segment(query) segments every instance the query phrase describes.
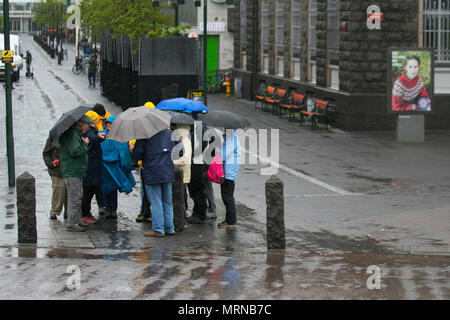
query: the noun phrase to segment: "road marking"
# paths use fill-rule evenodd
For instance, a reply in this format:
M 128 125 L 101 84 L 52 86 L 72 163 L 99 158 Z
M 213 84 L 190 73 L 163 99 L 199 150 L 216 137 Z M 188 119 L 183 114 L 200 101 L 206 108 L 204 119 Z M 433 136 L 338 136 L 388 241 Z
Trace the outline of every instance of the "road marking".
M 349 192 L 345 190 L 338 188 L 326 183 L 319 180 L 306 175 L 288 167 L 272 160 L 250 151 L 246 149 L 243 149 L 244 152 L 250 154 L 248 155 L 257 159 L 261 162 L 269 165 L 273 167 L 278 168 L 292 175 L 309 182 L 336 193 L 341 196 L 360 195 L 364 195 L 362 194 Z
M 318 197 L 336 197 L 343 196 L 343 194 L 339 194 L 333 193 L 335 194 L 313 194 L 293 195 L 284 195 L 284 198 L 299 198 Z M 365 194 L 351 193 L 349 193 L 344 195 L 348 196 L 362 196 Z M 265 198 L 265 195 L 252 195 L 250 196 L 247 197 L 254 198 Z

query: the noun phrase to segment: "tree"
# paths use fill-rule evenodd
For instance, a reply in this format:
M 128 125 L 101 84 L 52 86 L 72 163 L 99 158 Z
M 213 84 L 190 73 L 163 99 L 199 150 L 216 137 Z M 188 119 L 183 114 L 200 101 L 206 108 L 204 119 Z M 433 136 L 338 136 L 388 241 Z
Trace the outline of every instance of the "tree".
M 80 6 L 83 32 L 89 36 L 93 42 L 98 42 L 102 32 L 109 31 L 116 35 L 127 35 L 133 43 L 137 42 L 140 37 L 164 37 L 178 35 L 183 33 L 190 27 L 187 25 L 182 25 L 178 27 L 173 27 L 173 17 L 167 13 L 169 5 L 153 8 L 152 1 L 146 0 L 82 0 Z

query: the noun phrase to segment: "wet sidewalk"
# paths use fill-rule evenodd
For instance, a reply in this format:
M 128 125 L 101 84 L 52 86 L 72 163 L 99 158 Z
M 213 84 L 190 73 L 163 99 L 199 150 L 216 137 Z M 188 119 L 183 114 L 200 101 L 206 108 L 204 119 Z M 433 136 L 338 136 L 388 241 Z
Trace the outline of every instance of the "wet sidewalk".
M 430 133 L 424 145 L 400 145 L 393 141 L 394 133 L 346 133 L 339 130 L 311 130 L 255 109 L 251 102 L 210 94 L 209 103 L 211 110 L 229 110 L 248 117 L 254 128 L 280 128 L 279 148 L 281 169 L 278 174 L 285 184 L 285 213 L 287 250 L 303 253 L 370 253 L 374 254 L 411 253 L 449 255 L 450 199 L 450 174 L 447 169 L 450 152 L 450 132 Z M 215 185 L 218 218 L 203 225 L 190 225 L 175 237 L 157 239 L 144 237 L 144 232 L 150 229 L 150 225 L 135 223 L 140 208 L 139 182 L 130 195 L 119 195 L 119 216 L 117 220 L 101 220 L 85 233 L 66 232 L 62 216 L 56 222 L 49 219 L 51 182 L 42 159 L 42 151 L 50 128 L 62 113 L 83 103 L 103 103 L 112 114 L 118 114 L 122 110 L 102 97 L 99 89 L 88 88 L 87 76 L 72 74 L 74 49 L 69 49 L 69 59 L 60 66 L 38 47 L 30 37 L 24 37 L 22 47 L 30 49 L 33 55 L 34 81 L 23 76 L 13 92 L 13 101 L 16 177 L 26 170 L 36 178 L 38 248 L 128 249 L 164 248 L 176 250 L 223 251 L 266 250 L 266 216 L 264 184 L 268 177 L 258 174 L 266 164 L 242 165 L 235 194 L 238 205 L 238 225 L 233 229 L 218 229 L 216 224 L 225 217 L 219 186 Z M 17 223 L 15 190 L 7 187 L 6 148 L 3 142 L 0 146 L 0 235 L 0 247 L 17 247 Z M 5 122 L 0 121 L 0 141 L 5 141 Z M 97 208 L 93 201 L 93 214 L 97 217 Z M 4 120 L 5 110 L 0 109 L 0 118 Z M 4 101 L 4 94 L 1 90 L 0 100 Z

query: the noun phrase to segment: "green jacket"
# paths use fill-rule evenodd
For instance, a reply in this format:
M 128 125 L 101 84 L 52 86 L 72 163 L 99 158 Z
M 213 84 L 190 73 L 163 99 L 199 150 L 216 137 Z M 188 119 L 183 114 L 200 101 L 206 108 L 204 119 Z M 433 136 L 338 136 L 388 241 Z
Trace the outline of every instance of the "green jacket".
M 83 178 L 86 174 L 87 169 L 88 165 L 88 144 L 87 144 L 81 140 L 82 133 L 74 126 L 73 126 L 63 134 L 60 138 L 60 146 L 61 150 L 60 155 L 60 160 L 61 170 L 63 177 L 68 177 Z
M 91 73 L 95 73 L 97 68 L 97 59 L 95 55 L 96 54 L 91 54 L 91 55 L 88 61 L 88 72 Z

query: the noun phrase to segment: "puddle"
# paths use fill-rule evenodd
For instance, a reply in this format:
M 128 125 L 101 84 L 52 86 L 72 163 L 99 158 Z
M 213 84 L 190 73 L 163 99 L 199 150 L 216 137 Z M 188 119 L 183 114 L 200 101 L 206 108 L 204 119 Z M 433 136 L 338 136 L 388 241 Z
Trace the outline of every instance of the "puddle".
M 50 116 L 52 119 L 56 119 L 55 111 L 54 106 L 50 98 L 43 90 L 40 86 L 39 83 L 36 78 L 33 78 L 35 85 L 41 94 L 42 99 L 45 101 L 47 107 L 50 111 Z
M 382 178 L 372 177 L 364 175 L 357 174 L 351 173 L 347 173 L 347 175 L 353 178 L 361 179 L 366 180 L 373 182 L 382 183 L 391 185 L 394 181 L 398 181 L 396 179 L 388 178 Z
M 64 86 L 65 90 L 69 91 L 77 98 L 78 102 L 83 103 L 81 104 L 86 104 L 86 101 L 75 92 L 66 82 L 52 71 L 47 71 L 54 76 L 54 78 Z

